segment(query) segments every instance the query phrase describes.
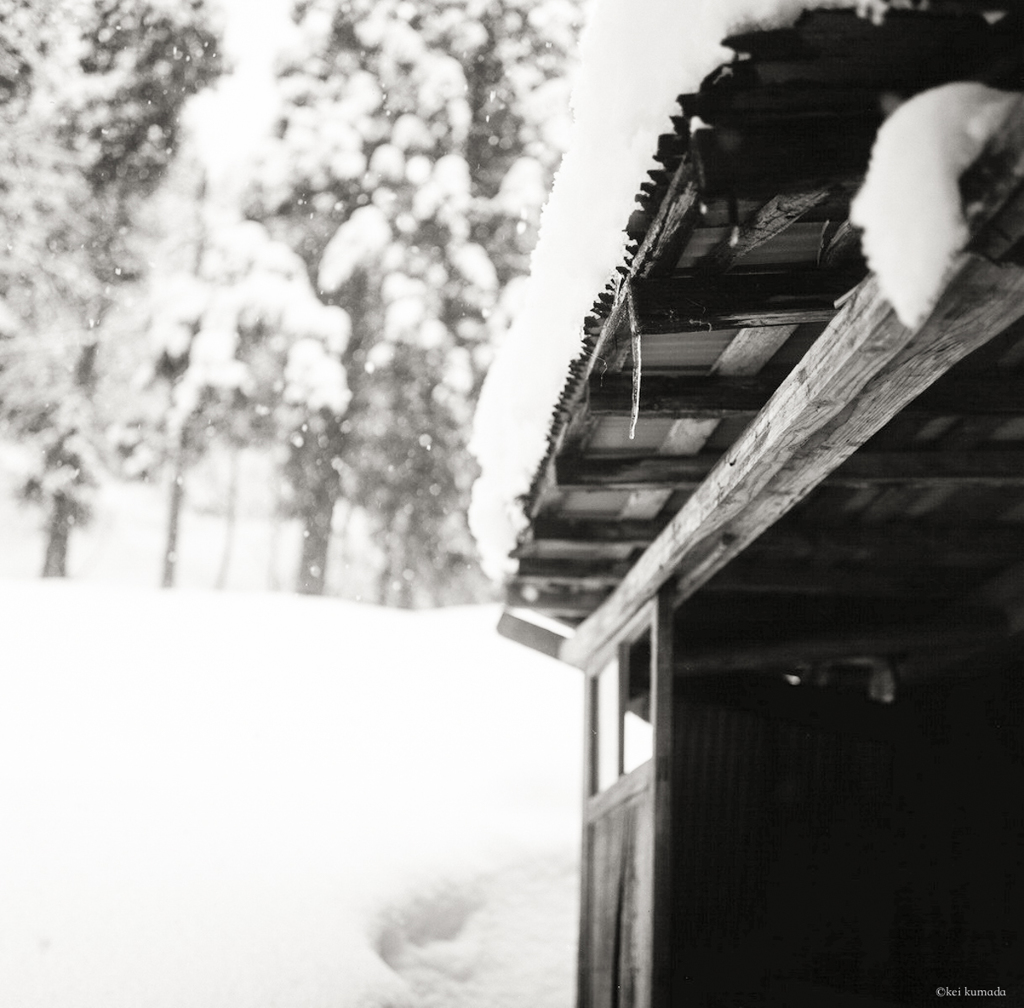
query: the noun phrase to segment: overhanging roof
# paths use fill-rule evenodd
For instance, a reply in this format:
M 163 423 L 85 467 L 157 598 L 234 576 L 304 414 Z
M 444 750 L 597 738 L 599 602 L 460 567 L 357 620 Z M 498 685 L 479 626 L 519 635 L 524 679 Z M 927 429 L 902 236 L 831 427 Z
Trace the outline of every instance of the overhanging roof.
M 893 12 L 880 27 L 844 11 L 806 14 L 794 28 L 726 40 L 741 55 L 680 101 L 682 113 L 658 145 L 660 163 L 627 226 L 636 247 L 586 323 L 588 350 L 572 369 L 528 503 L 530 526 L 515 551 L 521 565 L 508 590 L 509 601 L 579 626 L 560 654 L 574 664 L 590 665 L 661 586 L 671 584 L 695 653 L 706 655 L 705 667 L 736 666 L 735 653 L 796 654 L 843 650 L 852 655 L 883 647 L 904 653 L 1004 637 L 1015 563 L 1024 561 L 1024 402 L 1022 388 L 1024 280 L 1017 261 L 1020 135 L 1004 135 L 966 178 L 975 244 L 958 262 L 931 317 L 916 331 L 901 326 L 868 274 L 847 215 L 886 105 L 949 80 L 972 79 L 1007 88 L 1021 86 L 1021 23 L 1011 18 Z M 633 401 L 637 360 L 641 360 L 639 409 Z

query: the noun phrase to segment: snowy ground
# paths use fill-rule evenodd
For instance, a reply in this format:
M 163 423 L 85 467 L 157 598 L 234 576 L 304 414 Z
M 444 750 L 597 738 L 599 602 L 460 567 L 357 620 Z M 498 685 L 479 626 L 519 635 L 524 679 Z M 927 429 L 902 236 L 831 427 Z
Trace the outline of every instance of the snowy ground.
M 569 1007 L 573 985 L 581 688 L 577 672 L 496 637 L 494 608 L 405 613 L 337 601 L 262 594 L 188 593 L 34 581 L 0 581 L 3 642 L 0 668 L 0 1000 L 6 1008 L 349 1008 Z

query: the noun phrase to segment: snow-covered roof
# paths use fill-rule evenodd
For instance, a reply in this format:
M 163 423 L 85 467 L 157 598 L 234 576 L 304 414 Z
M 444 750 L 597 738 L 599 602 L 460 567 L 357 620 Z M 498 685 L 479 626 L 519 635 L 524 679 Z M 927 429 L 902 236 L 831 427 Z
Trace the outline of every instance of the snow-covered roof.
M 572 99 L 574 122 L 569 145 L 542 217 L 523 306 L 501 344 L 481 394 L 471 446 L 483 470 L 474 488 L 470 520 L 486 571 L 496 578 L 510 570 L 508 556 L 525 524 L 521 503 L 546 452 L 552 418 L 570 367 L 582 352 L 583 320 L 622 258 L 626 239 L 624 231 L 638 189 L 652 163 L 658 136 L 667 126 L 679 93 L 694 89 L 707 74 L 732 55 L 720 42 L 735 31 L 790 24 L 803 10 L 816 7 L 853 7 L 851 3 L 786 0 L 594 0 L 581 41 L 581 64 Z M 885 7 L 883 3 L 862 3 L 857 6 L 870 14 Z

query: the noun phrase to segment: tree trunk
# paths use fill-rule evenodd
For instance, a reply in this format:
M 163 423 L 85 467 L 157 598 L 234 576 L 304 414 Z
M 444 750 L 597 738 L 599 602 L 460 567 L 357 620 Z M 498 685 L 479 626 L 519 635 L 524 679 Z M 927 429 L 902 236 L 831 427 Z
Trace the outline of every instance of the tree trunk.
M 325 586 L 326 573 L 331 537 L 333 514 L 338 495 L 336 474 L 331 470 L 329 478 L 319 481 L 310 495 L 309 506 L 303 515 L 303 536 L 301 557 L 296 589 L 298 593 L 310 595 L 323 595 Z
M 230 453 L 229 466 L 229 482 L 227 492 L 227 500 L 225 530 L 225 537 L 220 566 L 215 583 L 215 590 L 222 590 L 226 587 L 233 549 L 235 530 L 237 522 L 237 507 L 239 472 L 239 457 L 240 453 L 237 448 L 233 448 Z
M 184 477 L 183 450 L 179 448 L 174 468 L 171 490 L 166 541 L 163 559 L 163 567 L 161 583 L 162 588 L 173 588 L 175 583 L 178 554 L 178 545 L 180 521 L 184 498 Z
M 401 608 L 412 608 L 413 599 L 410 579 L 406 576 L 407 562 L 407 538 L 410 533 L 410 525 L 412 510 L 410 506 L 405 505 L 394 515 L 385 538 L 385 562 L 381 585 L 381 604 Z
M 54 497 L 50 519 L 47 526 L 47 539 L 42 577 L 66 577 L 68 543 L 73 521 L 74 506 L 72 502 L 64 493 L 58 492 Z

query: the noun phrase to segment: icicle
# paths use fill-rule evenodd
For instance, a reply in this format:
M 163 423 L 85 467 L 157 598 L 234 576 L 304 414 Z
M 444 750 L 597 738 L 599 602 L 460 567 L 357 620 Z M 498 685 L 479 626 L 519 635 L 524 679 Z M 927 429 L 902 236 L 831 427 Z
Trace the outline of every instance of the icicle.
M 624 281 L 626 285 L 625 297 L 631 342 L 633 368 L 632 373 L 632 388 L 629 439 L 634 439 L 639 412 L 641 379 L 642 371 L 641 346 L 641 331 L 634 303 L 632 285 L 628 279 Z
M 634 440 L 639 411 L 642 366 L 641 359 L 641 342 L 639 330 L 634 326 L 631 333 L 632 345 L 633 366 L 632 379 L 632 394 L 629 436 L 630 440 Z

